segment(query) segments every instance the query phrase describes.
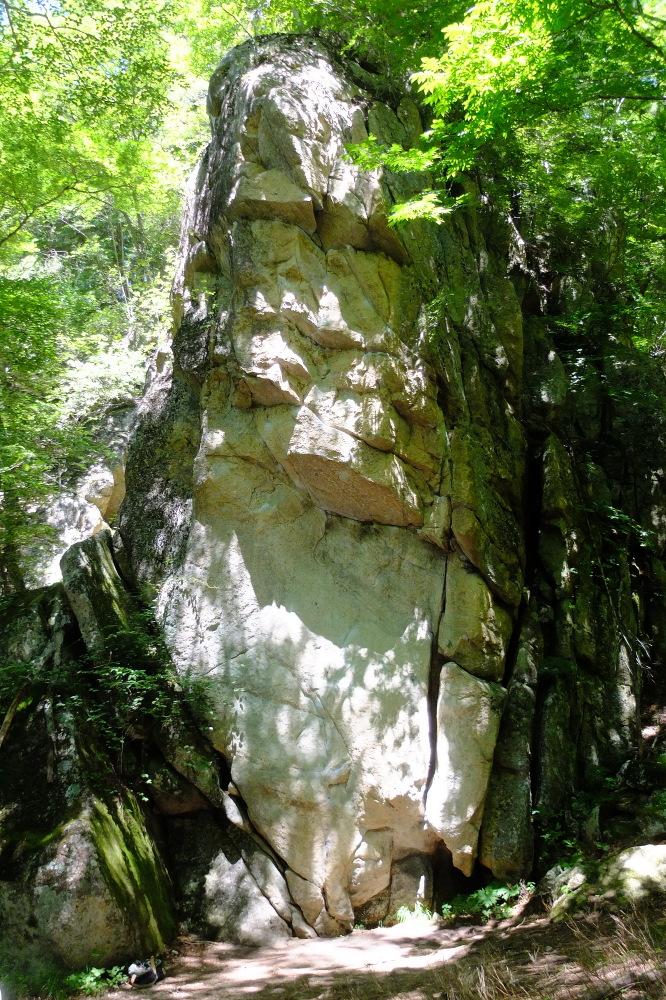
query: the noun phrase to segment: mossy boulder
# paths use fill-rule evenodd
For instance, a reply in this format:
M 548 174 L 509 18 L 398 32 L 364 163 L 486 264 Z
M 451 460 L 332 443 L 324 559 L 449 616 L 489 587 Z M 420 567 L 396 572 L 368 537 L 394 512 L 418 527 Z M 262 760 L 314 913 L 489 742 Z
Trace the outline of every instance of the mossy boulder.
M 553 898 L 551 917 L 555 921 L 563 919 L 580 910 L 592 908 L 617 908 L 638 906 L 659 899 L 662 906 L 666 896 L 666 844 L 647 844 L 626 849 L 590 866 L 579 865 L 551 878 L 551 890 Z
M 124 963 L 135 955 L 161 951 L 177 930 L 169 877 L 145 824 L 140 804 L 132 793 L 114 786 L 112 765 L 90 737 L 84 738 L 80 721 L 44 684 L 32 688 L 16 711 L 1 750 L 3 779 L 0 789 L 0 976 L 11 976 L 35 965 L 73 970 Z

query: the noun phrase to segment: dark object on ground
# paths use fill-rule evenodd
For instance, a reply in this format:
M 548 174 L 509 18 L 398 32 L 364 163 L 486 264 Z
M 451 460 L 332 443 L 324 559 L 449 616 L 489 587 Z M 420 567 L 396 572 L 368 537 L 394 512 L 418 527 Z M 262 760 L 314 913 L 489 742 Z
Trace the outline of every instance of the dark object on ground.
M 164 972 L 161 963 L 156 963 L 154 957 L 152 957 L 148 961 L 131 964 L 128 969 L 130 985 L 135 988 L 145 988 L 150 986 L 164 978 Z

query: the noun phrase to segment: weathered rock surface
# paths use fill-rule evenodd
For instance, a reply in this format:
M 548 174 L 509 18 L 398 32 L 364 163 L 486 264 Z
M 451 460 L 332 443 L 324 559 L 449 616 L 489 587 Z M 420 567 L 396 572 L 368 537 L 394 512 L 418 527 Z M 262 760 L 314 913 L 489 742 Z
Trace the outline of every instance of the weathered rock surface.
M 666 892 L 666 844 L 643 844 L 616 853 L 605 859 L 589 871 L 579 866 L 569 870 L 554 869 L 548 872 L 539 888 L 544 896 L 550 895 L 552 902 L 551 919 L 555 921 L 565 919 L 577 911 L 585 909 L 602 908 L 615 910 L 624 906 L 636 907 L 644 904 L 661 905 Z
M 172 820 L 169 825 L 169 849 L 178 878 L 178 889 L 191 928 L 207 939 L 228 940 L 250 946 L 272 943 L 292 937 L 289 892 L 280 874 L 264 854 L 260 859 L 261 872 L 252 861 L 260 853 L 249 837 L 232 829 L 223 830 L 210 814 L 199 814 Z M 282 917 L 265 893 L 273 896 L 278 905 L 281 897 L 283 911 L 289 922 Z M 264 891 L 256 879 L 258 874 Z
M 343 143 L 364 138 L 368 127 L 404 132 L 393 111 L 375 101 L 366 119 L 367 96 L 345 78 L 320 44 L 304 40 L 296 48 L 278 39 L 264 43 L 261 58 L 251 46 L 240 48 L 217 69 L 209 94 L 215 135 L 195 182 L 175 292 L 179 330 L 174 342 L 174 379 L 184 379 L 199 395 L 201 437 L 192 465 L 192 515 L 174 569 L 144 566 L 133 510 L 155 492 L 148 477 L 124 507 L 122 535 L 137 582 L 158 589 L 158 610 L 176 666 L 190 684 L 205 678 L 212 706 L 207 737 L 226 760 L 251 824 L 286 866 L 291 894 L 317 932 L 336 933 L 351 928 L 357 908 L 390 889 L 392 867 L 404 857 L 430 854 L 441 836 L 464 871 L 473 863 L 501 704 L 499 688 L 479 742 L 437 764 L 436 790 L 426 791 L 429 773 L 447 738 L 430 731 L 428 713 L 433 641 L 464 671 L 500 681 L 520 582 L 521 552 L 504 545 L 512 516 L 483 480 L 484 452 L 465 450 L 466 430 L 450 446 L 433 368 L 415 351 L 423 336 L 424 283 L 436 243 L 427 227 L 414 228 L 405 245 L 386 225 L 392 198 L 390 180 L 347 163 Z M 503 321 L 507 339 L 519 337 L 520 314 L 514 304 Z M 445 567 L 452 533 L 466 559 Z M 486 713 L 488 685 L 470 678 L 470 683 Z M 499 272 L 496 281 L 506 302 L 514 302 L 511 284 Z M 474 787 L 457 778 L 460 767 L 476 772 Z M 450 778 L 460 785 L 453 799 L 442 791 Z M 160 407 L 169 407 L 169 382 L 163 383 Z M 462 455 L 451 473 L 451 446 Z M 450 726 L 455 710 L 437 725 Z
M 500 685 L 478 679 L 454 663 L 446 663 L 441 671 L 437 711 L 437 727 L 436 768 L 427 801 L 427 819 L 452 853 L 454 864 L 467 875 L 471 874 L 476 857 L 478 839 L 493 758 L 506 692 Z
M 359 88 L 319 42 L 274 38 L 234 50 L 215 72 L 208 97 L 214 135 L 193 182 L 174 293 L 177 326 L 172 359 L 161 357 L 146 399 L 128 470 L 129 493 L 121 516 L 122 564 L 142 593 L 157 597 L 158 614 L 177 670 L 186 685 L 205 685 L 209 709 L 199 723 L 227 767 L 241 821 L 278 858 L 293 902 L 318 934 L 348 930 L 357 914 L 385 915 L 398 897 L 398 867 L 408 859 L 427 870 L 442 841 L 456 867 L 470 875 L 478 855 L 497 876 L 527 875 L 533 860 L 532 809 L 564 813 L 581 770 L 616 766 L 636 737 L 636 660 L 618 641 L 607 606 L 596 624 L 595 546 L 581 521 L 582 474 L 571 463 L 564 419 L 567 376 L 520 283 L 507 276 L 509 232 L 499 219 L 461 212 L 440 229 L 417 223 L 394 232 L 386 222 L 391 204 L 409 192 L 409 179 L 359 170 L 344 155 L 344 144 L 373 133 L 387 141 L 408 142 L 404 120 L 417 131 L 418 110 L 405 99 L 399 114 Z M 578 670 L 602 671 L 600 657 L 617 665 L 594 691 Z M 526 568 L 534 591 L 528 618 L 522 606 Z M 535 729 L 546 743 L 533 766 Z M 614 698 L 608 734 L 603 703 Z M 412 906 L 426 882 L 411 882 Z M 572 676 L 548 664 L 574 663 Z M 560 434 L 544 429 L 562 416 Z
M 140 581 L 159 586 L 159 611 L 177 668 L 191 683 L 205 676 L 214 709 L 208 738 L 227 761 L 251 823 L 286 866 L 289 889 L 308 922 L 321 933 L 337 933 L 353 926 L 353 909 L 387 889 L 393 862 L 416 852 L 430 853 L 437 838 L 424 821 L 424 796 L 431 755 L 428 713 L 431 649 L 441 610 L 446 555 L 411 532 L 438 495 L 447 446 L 434 373 L 413 355 L 421 297 L 407 253 L 385 223 L 391 197 L 379 174 L 365 174 L 344 160 L 344 141 L 365 135 L 362 92 L 345 81 L 323 48 L 309 41 L 297 49 L 273 41 L 270 61 L 257 62 L 250 48 L 240 50 L 218 70 L 211 85 L 211 110 L 218 122 L 207 162 L 216 164 L 216 180 L 202 168 L 187 223 L 182 270 L 175 284 L 181 330 L 174 344 L 174 366 L 201 387 L 201 439 L 193 465 L 193 515 L 177 569 L 154 578 L 133 562 Z M 134 555 L 132 517 L 127 513 L 122 535 L 131 559 Z M 205 291 L 215 273 L 216 297 Z

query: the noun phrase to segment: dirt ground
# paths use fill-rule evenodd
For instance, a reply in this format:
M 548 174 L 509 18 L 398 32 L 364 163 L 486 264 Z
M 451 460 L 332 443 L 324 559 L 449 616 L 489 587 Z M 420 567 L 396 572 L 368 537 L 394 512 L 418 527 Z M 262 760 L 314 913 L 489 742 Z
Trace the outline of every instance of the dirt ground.
M 546 917 L 496 922 L 480 927 L 450 928 L 419 918 L 391 927 L 356 931 L 346 938 L 289 941 L 278 946 L 251 949 L 183 937 L 166 961 L 166 978 L 149 990 L 156 1000 L 392 1000 L 582 1000 L 601 1000 L 621 996 L 625 1000 L 664 1000 L 666 996 L 666 956 L 654 932 L 665 916 L 660 912 L 620 919 L 609 914 L 589 916 L 567 924 L 551 924 Z M 106 1000 L 127 1000 L 127 991 L 120 990 L 107 994 Z

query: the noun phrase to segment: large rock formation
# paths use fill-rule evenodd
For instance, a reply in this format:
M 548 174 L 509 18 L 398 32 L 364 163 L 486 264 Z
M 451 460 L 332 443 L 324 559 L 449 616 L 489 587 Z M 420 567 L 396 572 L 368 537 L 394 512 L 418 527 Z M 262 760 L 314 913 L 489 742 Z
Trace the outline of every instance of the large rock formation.
M 215 137 L 200 168 L 184 227 L 185 237 L 175 291 L 177 323 L 173 360 L 153 381 L 146 420 L 129 469 L 130 497 L 122 515 L 121 533 L 134 578 L 153 590 L 177 671 L 192 684 L 205 679 L 210 700 L 209 740 L 225 758 L 251 824 L 284 864 L 290 892 L 309 924 L 322 934 L 351 929 L 355 909 L 390 891 L 392 869 L 410 855 L 431 856 L 440 837 L 466 875 L 473 867 L 504 694 L 505 653 L 522 587 L 522 542 L 516 520 L 524 446 L 520 426 L 501 397 L 499 416 L 510 446 L 499 457 L 507 483 L 490 484 L 499 449 L 486 426 L 471 427 L 469 412 L 452 425 L 439 405 L 448 402 L 422 349 L 429 330 L 425 295 L 441 250 L 429 228 L 416 226 L 403 243 L 386 223 L 393 196 L 387 179 L 349 164 L 344 143 L 366 139 L 368 129 L 402 141 L 420 128 L 417 108 L 405 97 L 395 114 L 346 79 L 320 44 L 274 41 L 239 48 L 217 69 L 209 92 Z M 497 382 L 493 401 L 518 378 L 521 317 L 515 293 L 500 264 L 492 263 L 498 301 L 479 309 Z M 178 504 L 181 528 L 166 561 L 155 562 L 155 542 L 175 520 L 171 504 Z M 168 475 L 176 444 L 188 438 L 190 467 Z M 185 474 L 192 483 L 176 497 Z M 156 521 L 147 532 L 146 513 Z
M 641 677 L 649 638 L 657 666 L 664 647 L 662 605 L 645 597 L 663 573 L 664 514 L 651 458 L 662 446 L 659 420 L 641 431 L 647 439 L 628 464 L 627 443 L 637 435 L 636 410 L 610 412 L 613 380 L 663 379 L 658 369 L 612 341 L 587 370 L 581 348 L 553 343 L 548 315 L 569 309 L 571 281 L 538 282 L 512 242 L 514 232 L 491 206 L 459 211 L 442 227 L 418 222 L 394 231 L 387 222 L 390 206 L 421 186 L 424 178 L 363 171 L 349 160 L 344 147 L 369 135 L 409 147 L 422 129 L 418 109 L 407 96 L 379 100 L 384 84 L 352 63 L 343 67 L 318 41 L 275 37 L 241 45 L 222 62 L 209 87 L 213 138 L 193 180 L 174 291 L 176 324 L 172 350 L 157 354 L 130 450 L 119 532 L 76 545 L 63 559 L 65 589 L 89 655 L 104 658 L 139 598 L 153 605 L 188 708 L 129 734 L 142 750 L 143 787 L 161 818 L 170 869 L 188 925 L 204 934 L 247 942 L 349 931 L 357 919 L 376 921 L 432 895 L 445 873 L 486 871 L 515 880 L 533 869 L 533 809 L 547 822 L 590 824 L 589 790 L 638 751 Z M 642 528 L 659 529 L 652 552 L 643 545 Z
M 596 557 L 581 507 L 596 486 L 580 479 L 564 436 L 546 433 L 566 401 L 566 373 L 534 309 L 526 276 L 509 279 L 510 230 L 492 211 L 460 213 L 444 228 L 420 224 L 394 231 L 386 223 L 390 206 L 424 180 L 362 171 L 348 160 L 344 146 L 368 136 L 409 145 L 421 128 L 418 110 L 408 98 L 382 104 L 315 41 L 272 39 L 239 47 L 222 62 L 211 82 L 209 101 L 213 138 L 194 180 L 174 292 L 177 325 L 172 358 L 160 358 L 131 458 L 120 532 L 129 575 L 154 597 L 176 668 L 188 684 L 205 683 L 211 713 L 200 721 L 229 767 L 233 795 L 243 801 L 249 823 L 278 857 L 294 902 L 318 933 L 348 929 L 361 907 L 388 908 L 393 878 L 404 860 L 418 855 L 425 868 L 442 842 L 456 867 L 470 875 L 481 843 L 482 862 L 499 875 L 524 876 L 532 867 L 533 745 L 537 677 L 545 653 L 555 664 L 537 706 L 545 745 L 536 766 L 538 806 L 546 813 L 563 809 L 583 767 L 616 768 L 637 740 L 637 619 L 594 579 Z M 597 685 L 575 678 L 576 663 L 600 677 Z M 523 589 L 528 545 L 531 577 L 529 594 Z M 524 343 L 522 298 L 530 320 Z

